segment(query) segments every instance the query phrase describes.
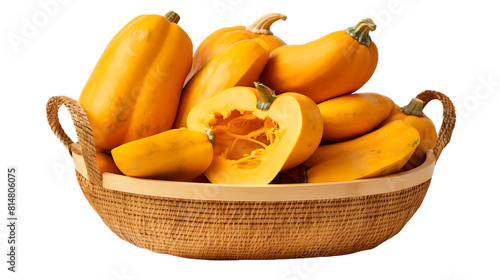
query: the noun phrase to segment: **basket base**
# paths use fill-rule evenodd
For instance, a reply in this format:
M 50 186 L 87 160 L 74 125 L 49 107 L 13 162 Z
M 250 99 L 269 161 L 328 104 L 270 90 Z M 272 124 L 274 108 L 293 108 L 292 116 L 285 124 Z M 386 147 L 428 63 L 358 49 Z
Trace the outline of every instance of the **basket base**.
M 189 258 L 204 259 L 272 259 L 318 257 L 348 254 L 376 247 L 399 232 L 413 215 L 422 203 L 430 183 L 430 180 L 406 189 L 387 193 L 339 199 L 258 202 L 244 201 L 210 201 L 146 196 L 110 190 L 91 185 L 87 179 L 77 172 L 78 181 L 86 198 L 108 227 L 121 238 L 137 246 L 154 252 Z

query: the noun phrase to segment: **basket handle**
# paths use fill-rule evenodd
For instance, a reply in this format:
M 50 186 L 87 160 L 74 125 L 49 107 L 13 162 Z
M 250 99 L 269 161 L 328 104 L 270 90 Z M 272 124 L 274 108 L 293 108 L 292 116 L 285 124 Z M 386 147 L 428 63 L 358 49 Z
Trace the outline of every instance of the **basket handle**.
M 416 97 L 424 102 L 424 108 L 430 100 L 438 99 L 442 103 L 443 109 L 443 118 L 435 146 L 433 149 L 437 161 L 441 153 L 444 148 L 449 142 L 451 138 L 453 130 L 455 126 L 456 117 L 455 108 L 451 100 L 445 95 L 437 91 L 430 90 L 426 90 L 421 93 L 416 96 Z
M 102 177 L 99 172 L 94 141 L 93 133 L 85 111 L 81 105 L 75 100 L 69 97 L 63 96 L 54 96 L 48 100 L 46 107 L 47 113 L 47 118 L 50 126 L 55 135 L 63 144 L 69 152 L 71 156 L 73 152 L 71 146 L 73 142 L 64 131 L 59 122 L 58 111 L 62 104 L 68 109 L 74 124 L 84 160 L 87 170 L 89 180 L 93 185 L 102 186 Z

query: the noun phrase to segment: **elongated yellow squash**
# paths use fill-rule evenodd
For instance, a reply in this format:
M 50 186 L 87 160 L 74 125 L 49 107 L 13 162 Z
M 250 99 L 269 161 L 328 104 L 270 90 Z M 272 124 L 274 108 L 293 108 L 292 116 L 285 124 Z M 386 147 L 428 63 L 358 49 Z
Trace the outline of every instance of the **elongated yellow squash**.
M 173 11 L 164 16 L 158 15 L 142 15 L 135 18 L 122 28 L 109 43 L 95 67 L 80 95 L 79 102 L 85 110 L 94 134 L 95 144 L 98 150 L 108 151 L 122 144 L 156 134 L 171 129 L 175 118 L 184 80 L 189 71 L 192 61 L 192 43 L 188 35 L 177 23 L 179 16 Z
M 194 179 L 205 171 L 211 163 L 213 155 L 213 150 L 210 133 L 191 131 L 185 128 L 169 130 L 155 135 L 124 144 L 111 150 L 112 156 L 117 166 L 124 175 L 135 177 L 180 181 L 190 181 Z
M 336 97 L 318 104 L 322 116 L 324 127 L 322 141 L 339 142 L 349 140 L 369 132 L 382 123 L 390 114 L 393 104 L 392 100 L 385 96 L 375 93 L 357 93 Z
M 418 131 L 412 126 L 406 122 L 402 121 L 394 121 L 374 131 L 352 140 L 333 144 L 320 146 L 315 152 L 303 165 L 308 169 L 306 173 L 307 178 L 307 182 L 329 182 L 342 181 L 381 176 L 390 174 L 396 172 L 403 167 L 413 154 L 420 142 L 420 137 Z
M 302 45 L 285 45 L 277 48 L 271 52 L 268 62 L 259 80 L 274 89 L 277 94 L 285 92 L 296 92 L 306 95 L 318 103 L 340 95 L 355 92 L 368 81 L 374 72 L 378 61 L 378 49 L 369 36 L 369 32 L 375 30 L 376 26 L 371 19 L 363 19 L 354 27 L 334 32 L 315 40 Z
M 379 125 L 382 126 L 393 121 L 398 120 L 405 121 L 413 126 L 419 132 L 421 139 L 420 143 L 413 155 L 402 169 L 404 171 L 409 170 L 418 166 L 424 162 L 425 154 L 428 149 L 433 149 L 437 139 L 437 133 L 433 123 L 423 112 L 423 101 L 416 98 L 413 98 L 409 104 L 401 108 L 398 105 L 394 104 L 391 112 L 387 119 Z
M 250 39 L 259 38 L 265 41 L 269 46 L 271 51 L 280 46 L 285 45 L 285 42 L 271 32 L 270 28 L 273 23 L 279 20 L 286 20 L 286 16 L 279 13 L 273 13 L 264 15 L 248 26 L 240 26 L 226 27 L 215 31 L 206 37 L 197 48 L 193 58 L 193 64 L 190 73 L 186 79 L 186 83 L 211 59 L 234 44 L 240 41 Z

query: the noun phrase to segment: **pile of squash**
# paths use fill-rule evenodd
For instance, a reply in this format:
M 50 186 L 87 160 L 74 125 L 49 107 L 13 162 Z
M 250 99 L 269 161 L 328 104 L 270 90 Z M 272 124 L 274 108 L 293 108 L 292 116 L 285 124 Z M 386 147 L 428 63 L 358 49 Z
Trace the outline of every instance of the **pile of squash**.
M 212 33 L 200 44 L 193 56 L 193 47 L 189 35 L 178 25 L 179 17 L 174 11 L 164 15 L 141 15 L 131 21 L 117 33 L 104 51 L 82 92 L 79 101 L 85 110 L 93 131 L 100 171 L 152 179 L 237 184 L 254 184 L 340 181 L 381 176 L 414 168 L 423 162 L 426 150 L 433 148 L 437 137 L 434 125 L 422 112 L 423 102 L 415 98 L 406 106 L 401 108 L 388 97 L 375 93 L 354 93 L 370 79 L 377 65 L 378 51 L 369 34 L 377 26 L 369 19 L 364 19 L 353 27 L 331 33 L 314 41 L 299 45 L 288 45 L 270 31 L 270 27 L 275 21 L 287 19 L 277 12 L 263 16 L 250 25 L 223 28 Z

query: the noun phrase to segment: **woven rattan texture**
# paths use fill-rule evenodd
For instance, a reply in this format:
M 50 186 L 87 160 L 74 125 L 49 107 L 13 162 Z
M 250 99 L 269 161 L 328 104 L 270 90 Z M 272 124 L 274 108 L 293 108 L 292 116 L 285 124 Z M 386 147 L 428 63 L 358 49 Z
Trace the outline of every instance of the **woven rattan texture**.
M 71 145 L 73 142 L 64 131 L 59 122 L 58 114 L 59 108 L 63 105 L 67 108 L 71 116 L 82 151 L 89 178 L 93 184 L 102 186 L 102 177 L 99 172 L 97 161 L 93 132 L 86 115 L 85 111 L 77 101 L 71 98 L 64 96 L 56 96 L 51 98 L 50 98 L 46 106 L 47 118 L 50 126 L 57 138 L 61 141 L 68 151 L 72 154 Z
M 271 259 L 342 255 L 373 248 L 398 233 L 421 205 L 431 180 L 410 188 L 389 193 L 351 198 L 305 201 L 263 202 L 211 201 L 152 197 L 120 192 L 92 186 L 78 171 L 77 176 L 82 190 L 89 202 L 109 228 L 121 238 L 140 247 L 156 252 L 191 258 L 216 259 Z
M 443 107 L 443 120 L 438 136 L 437 141 L 433 149 L 437 160 L 445 146 L 449 143 L 455 125 L 456 115 L 454 106 L 451 100 L 447 96 L 442 93 L 436 91 L 430 90 L 426 90 L 415 97 L 420 99 L 424 102 L 424 106 L 432 100 L 436 99 L 440 101 Z

